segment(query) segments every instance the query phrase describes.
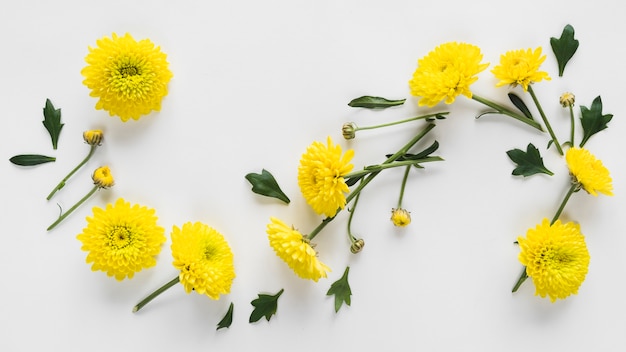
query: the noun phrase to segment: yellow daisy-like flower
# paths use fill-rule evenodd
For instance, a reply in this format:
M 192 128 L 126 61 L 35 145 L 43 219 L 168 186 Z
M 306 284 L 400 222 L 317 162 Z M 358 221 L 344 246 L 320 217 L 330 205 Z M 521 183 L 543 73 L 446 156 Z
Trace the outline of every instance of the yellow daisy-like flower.
M 300 277 L 304 279 L 309 279 L 316 282 L 321 278 L 326 278 L 330 268 L 323 263 L 318 259 L 317 254 L 309 240 L 304 237 L 300 232 L 289 226 L 277 218 L 271 217 L 267 229 L 270 245 L 281 259 L 286 262 L 291 269 Z
M 328 217 L 332 217 L 337 213 L 338 209 L 344 209 L 346 202 L 345 193 L 349 193 L 349 188 L 346 184 L 344 178 L 354 167 L 350 162 L 354 155 L 354 151 L 350 148 L 342 157 L 342 149 L 340 145 L 334 145 L 331 138 L 328 137 L 326 145 L 317 141 L 310 145 L 302 156 L 298 170 L 298 184 L 302 194 L 307 202 L 317 214 L 323 214 Z
M 517 50 L 508 51 L 500 57 L 500 64 L 491 71 L 499 81 L 496 86 L 510 85 L 515 86 L 519 84 L 523 87 L 524 91 L 528 91 L 528 86 L 532 83 L 539 82 L 542 80 L 551 80 L 546 71 L 539 71 L 540 66 L 546 59 L 545 55 L 542 56 L 542 48 L 538 47 L 537 49 Z
M 180 270 L 179 280 L 188 294 L 194 289 L 198 294 L 204 294 L 215 300 L 219 299 L 220 294 L 228 294 L 235 276 L 234 257 L 230 247 L 222 234 L 213 228 L 200 222 L 187 222 L 180 228 L 174 226 L 171 234 L 172 242 L 171 247 L 174 267 Z
M 86 143 L 92 146 L 97 146 L 101 145 L 103 138 L 103 134 L 102 130 L 88 130 L 84 132 L 83 133 L 83 138 Z
M 419 106 L 433 106 L 445 99 L 445 104 L 451 104 L 459 94 L 471 98 L 472 94 L 470 87 L 477 79 L 476 75 L 488 67 L 488 63 L 480 63 L 483 58 L 479 47 L 466 43 L 450 42 L 438 46 L 426 56 L 418 60 L 418 66 L 409 83 L 411 94 L 421 98 L 418 103 Z
M 566 161 L 571 175 L 574 181 L 579 184 L 590 194 L 597 196 L 598 192 L 609 196 L 613 195 L 612 191 L 613 189 L 612 180 L 609 172 L 607 168 L 587 150 L 583 148 L 570 148 L 566 153 Z
M 89 252 L 86 259 L 86 263 L 92 263 L 92 271 L 104 271 L 109 276 L 113 276 L 120 281 L 126 278 L 131 279 L 135 273 L 155 265 L 156 261 L 155 256 L 160 253 L 162 244 L 166 241 L 163 228 L 157 225 L 157 218 L 154 210 L 137 204 L 132 205 L 120 197 L 114 205 L 109 203 L 105 209 L 93 207 L 93 217 L 87 217 L 87 225 L 77 237 L 82 243 L 82 250 Z
M 402 208 L 393 208 L 392 211 L 391 220 L 394 225 L 398 227 L 404 227 L 408 226 L 411 222 L 411 219 L 410 212 Z
M 564 224 L 557 220 L 552 226 L 546 218 L 540 224 L 528 230 L 525 238 L 519 236 L 518 240 L 521 250 L 519 257 L 520 262 L 525 265 L 527 275 L 531 277 L 536 288 L 536 295 L 543 297 L 548 296 L 553 303 L 558 299 L 564 299 L 572 294 L 576 294 L 588 271 L 590 257 L 587 248 L 584 237 L 580 231 L 580 225 L 570 222 Z
M 112 38 L 107 37 L 97 40 L 97 48 L 89 47 L 89 53 L 85 59 L 88 64 L 81 72 L 85 78 L 83 82 L 91 91 L 90 96 L 99 98 L 95 108 L 107 110 L 111 116 L 119 116 L 124 123 L 131 118 L 137 120 L 143 115 L 160 110 L 162 98 L 168 93 L 167 85 L 173 75 L 169 69 L 165 54 L 148 39 L 137 41 L 128 33 L 121 37 L 113 33 Z
M 103 166 L 96 169 L 92 175 L 92 179 L 95 185 L 101 188 L 108 188 L 114 186 L 114 180 L 111 172 L 109 166 Z

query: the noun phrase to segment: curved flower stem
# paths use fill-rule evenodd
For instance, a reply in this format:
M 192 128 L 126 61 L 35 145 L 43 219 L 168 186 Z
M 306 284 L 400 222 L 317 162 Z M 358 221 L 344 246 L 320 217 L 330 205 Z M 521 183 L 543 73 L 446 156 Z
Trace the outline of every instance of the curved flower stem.
M 142 308 L 148 303 L 171 287 L 180 282 L 179 276 L 176 276 L 176 277 L 152 293 L 142 300 L 136 305 L 133 307 L 132 312 L 134 313 L 138 311 Z
M 494 109 L 499 113 L 505 115 L 509 116 L 530 126 L 538 130 L 543 132 L 541 125 L 532 119 L 531 119 L 519 114 L 512 110 L 504 106 L 479 96 L 475 94 L 472 94 L 472 99 Z
M 100 187 L 96 185 L 80 200 L 73 206 L 67 211 L 65 213 L 61 214 L 57 220 L 47 228 L 47 231 L 49 231 L 55 227 L 63 220 L 75 210 L 90 197 L 97 191 Z
M 573 106 L 571 105 L 569 106 L 570 116 L 571 127 L 570 132 L 570 146 L 574 146 L 575 125 L 575 119 L 574 115 Z
M 362 127 L 361 127 L 356 126 L 355 131 L 366 130 L 374 129 L 384 127 L 400 124 L 412 121 L 423 119 L 436 118 L 445 115 L 449 114 L 449 112 L 442 112 L 440 113 L 435 113 L 419 116 L 406 119 L 393 122 L 389 123 L 370 126 Z
M 531 85 L 528 85 L 528 90 L 539 112 L 548 131 L 560 155 L 564 155 L 562 148 L 555 134 L 554 133 L 552 128 L 537 98 Z
M 401 188 L 399 197 L 398 204 L 397 208 L 400 209 L 402 204 L 403 198 L 404 193 L 406 184 L 411 167 L 410 165 L 408 166 L 407 166 L 405 171 L 401 185 Z
M 357 239 L 352 233 L 351 228 L 351 224 L 353 216 L 357 206 L 360 194 L 354 198 L 354 203 L 353 201 L 352 208 L 349 210 L 350 214 L 348 219 L 347 228 L 347 232 L 351 243 L 354 243 Z
M 57 185 L 50 193 L 47 197 L 48 198 L 45 199 L 50 200 L 55 193 L 59 190 L 64 187 L 67 180 L 85 164 L 91 157 L 95 151 L 98 145 L 96 144 L 90 146 L 90 150 L 87 156 L 64 178 L 60 181 Z
M 441 157 L 435 156 L 420 159 L 410 160 L 405 160 L 368 166 L 361 170 L 347 174 L 345 178 L 361 177 L 375 172 L 379 172 L 386 169 L 404 166 L 410 166 L 426 162 L 440 161 L 444 160 Z

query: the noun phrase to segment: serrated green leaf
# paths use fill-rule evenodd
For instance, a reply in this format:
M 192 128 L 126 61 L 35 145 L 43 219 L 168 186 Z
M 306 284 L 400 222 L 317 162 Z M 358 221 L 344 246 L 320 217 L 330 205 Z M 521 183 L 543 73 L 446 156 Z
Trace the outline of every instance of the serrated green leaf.
M 394 106 L 402 105 L 407 99 L 394 100 L 390 100 L 382 97 L 370 96 L 363 96 L 354 99 L 347 104 L 352 107 L 373 108 L 386 108 Z
M 521 175 L 525 177 L 540 173 L 544 173 L 550 175 L 554 174 L 544 166 L 542 158 L 538 149 L 531 143 L 529 143 L 525 152 L 519 149 L 515 149 L 507 151 L 507 154 L 511 160 L 517 164 L 517 167 L 513 170 L 512 174 L 517 176 Z
M 602 101 L 600 95 L 593 100 L 590 108 L 581 105 L 581 123 L 583 130 L 583 138 L 579 146 L 582 148 L 591 136 L 607 128 L 609 123 L 614 115 L 610 114 L 602 115 Z
M 565 26 L 559 39 L 552 37 L 550 39 L 550 43 L 557 60 L 559 72 L 559 76 L 563 76 L 563 74 L 565 67 L 568 62 L 573 56 L 577 49 L 579 45 L 579 41 L 574 38 L 574 28 L 569 24 Z
M 20 154 L 22 155 L 17 155 L 10 158 L 9 160 L 14 164 L 22 166 L 31 166 L 56 161 L 56 158 L 48 156 L 35 154 Z
M 251 173 L 247 174 L 245 177 L 252 185 L 252 191 L 255 193 L 266 196 L 276 198 L 288 204 L 290 200 L 281 189 L 277 182 L 271 173 L 264 169 L 263 169 L 261 174 Z
M 513 93 L 508 93 L 508 96 L 512 103 L 528 118 L 532 120 L 534 120 L 534 119 L 530 111 L 527 106 L 520 97 Z
M 272 315 L 276 314 L 277 308 L 277 303 L 278 299 L 284 291 L 282 288 L 278 293 L 274 295 L 262 294 L 258 294 L 258 298 L 251 301 L 251 305 L 255 307 L 249 318 L 249 323 L 256 322 L 265 316 L 266 320 L 269 321 Z
M 335 296 L 335 308 L 336 314 L 344 303 L 350 306 L 351 302 L 351 298 L 352 292 L 348 281 L 349 265 L 345 270 L 343 276 L 332 284 L 327 293 L 328 296 L 333 295 Z
M 232 323 L 233 317 L 234 304 L 231 302 L 228 309 L 227 313 L 225 315 L 217 325 L 216 331 L 217 330 L 224 328 L 228 328 L 230 327 Z
M 61 121 L 61 110 L 55 108 L 50 100 L 46 99 L 45 107 L 43 109 L 44 120 L 42 122 L 45 127 L 48 131 L 51 137 L 53 148 L 56 151 L 59 136 L 64 125 Z

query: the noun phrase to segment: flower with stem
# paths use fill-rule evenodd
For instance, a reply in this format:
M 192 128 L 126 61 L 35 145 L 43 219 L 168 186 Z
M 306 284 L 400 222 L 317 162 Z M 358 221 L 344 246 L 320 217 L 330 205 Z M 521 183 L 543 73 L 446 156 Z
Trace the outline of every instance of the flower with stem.
M 409 225 L 411 221 L 410 213 L 406 209 L 402 208 L 402 203 L 406 184 L 408 177 L 410 171 L 412 166 L 408 165 L 405 170 L 405 171 L 401 185 L 401 188 L 397 207 L 392 209 L 391 220 L 394 226 L 401 227 L 405 227 Z
M 108 204 L 104 210 L 98 207 L 93 207 L 93 217 L 87 217 L 87 225 L 77 237 L 82 243 L 81 249 L 88 252 L 86 263 L 92 263 L 92 271 L 100 270 L 120 281 L 126 278 L 131 279 L 137 271 L 157 265 L 155 258 L 160 252 L 162 245 L 166 240 L 163 227 L 158 226 L 154 210 L 137 204 L 133 205 L 120 198 L 113 204 Z
M 89 153 L 87 155 L 72 171 L 63 178 L 49 194 L 46 199 L 50 200 L 57 191 L 64 187 L 68 179 L 75 173 L 91 158 L 95 151 L 97 147 L 101 145 L 103 138 L 103 132 L 100 130 L 88 130 L 83 133 L 83 139 L 90 147 Z
M 90 47 L 89 52 L 85 59 L 88 65 L 82 69 L 81 73 L 85 78 L 83 82 L 91 91 L 90 96 L 100 98 L 96 104 L 96 109 L 102 109 L 108 112 L 110 116 L 119 116 L 123 123 L 131 119 L 137 120 L 152 111 L 160 111 L 162 98 L 168 93 L 167 85 L 173 75 L 169 69 L 165 54 L 148 39 L 137 41 L 127 32 L 123 37 L 113 33 L 111 38 L 105 36 L 98 40 L 95 48 Z
M 99 189 L 108 189 L 114 185 L 114 180 L 109 167 L 107 166 L 103 166 L 96 169 L 92 175 L 92 179 L 95 186 L 81 199 L 67 211 L 61 214 L 58 219 L 47 228 L 47 231 L 50 231 L 74 211 L 88 199 Z
M 228 294 L 235 276 L 234 257 L 231 249 L 223 235 L 213 228 L 201 222 L 187 222 L 181 228 L 174 226 L 171 234 L 172 242 L 171 247 L 174 267 L 181 272 L 174 278 L 142 300 L 133 308 L 133 312 L 137 312 L 148 303 L 174 285 L 180 282 L 187 293 L 191 293 L 192 290 L 199 294 L 203 294 L 214 300 L 218 300 L 222 294 Z
M 357 126 L 354 122 L 349 122 L 345 123 L 342 127 L 342 134 L 345 139 L 354 139 L 357 131 L 365 130 L 369 130 L 391 126 L 413 121 L 421 120 L 444 119 L 450 112 L 441 112 L 437 113 L 433 113 L 405 119 L 388 123 L 369 126 L 361 127 Z
M 565 108 L 569 108 L 570 118 L 570 126 L 571 124 L 570 133 L 570 140 L 569 142 L 570 146 L 574 146 L 575 126 L 575 120 L 573 107 L 575 102 L 575 95 L 569 92 L 567 92 L 562 94 L 559 100 L 560 104 Z

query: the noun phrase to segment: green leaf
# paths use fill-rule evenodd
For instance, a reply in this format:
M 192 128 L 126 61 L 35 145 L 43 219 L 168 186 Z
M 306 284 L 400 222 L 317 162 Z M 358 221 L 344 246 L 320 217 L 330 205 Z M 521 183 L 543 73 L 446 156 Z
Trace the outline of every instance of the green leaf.
M 512 103 L 528 118 L 532 120 L 534 120 L 534 119 L 530 111 L 527 106 L 520 97 L 513 93 L 508 93 L 508 96 Z
M 264 169 L 263 169 L 261 174 L 251 173 L 247 174 L 245 177 L 252 185 L 252 191 L 255 193 L 266 196 L 276 198 L 286 203 L 290 203 L 290 199 L 284 194 L 277 182 L 271 173 Z
M 23 154 L 21 155 L 17 155 L 10 158 L 9 160 L 14 164 L 22 166 L 31 166 L 56 161 L 56 158 L 48 156 L 35 154 Z
M 225 315 L 217 325 L 217 330 L 224 328 L 228 328 L 230 327 L 232 323 L 233 317 L 234 304 L 231 302 L 228 309 L 227 313 Z
M 550 39 L 550 43 L 557 60 L 559 71 L 559 76 L 563 76 L 563 74 L 565 67 L 568 62 L 573 56 L 577 49 L 579 45 L 579 41 L 574 38 L 574 28 L 569 24 L 565 26 L 559 39 L 552 37 Z
M 529 143 L 526 152 L 519 149 L 515 149 L 507 151 L 507 154 L 511 160 L 517 164 L 517 167 L 513 170 L 512 174 L 517 176 L 521 175 L 525 177 L 540 173 L 544 173 L 550 175 L 554 174 L 544 166 L 542 158 L 538 149 L 531 143 Z
M 268 322 L 272 315 L 276 314 L 277 308 L 277 303 L 278 299 L 285 289 L 281 289 L 277 294 L 273 295 L 262 294 L 258 294 L 258 298 L 250 302 L 255 307 L 249 318 L 250 323 L 256 322 L 264 316 Z
M 435 140 L 430 146 L 426 148 L 422 151 L 416 154 L 409 153 L 405 153 L 405 154 L 396 159 L 396 161 L 415 160 L 423 159 L 428 157 L 439 148 L 439 143 Z M 392 154 L 387 154 L 386 157 L 388 158 L 392 156 Z
M 48 131 L 51 137 L 53 147 L 56 151 L 59 136 L 62 128 L 64 125 L 61 121 L 61 110 L 55 108 L 49 99 L 46 99 L 45 107 L 43 109 L 44 120 L 42 122 L 45 127 Z
M 598 132 L 607 128 L 607 125 L 611 120 L 614 115 L 610 114 L 602 115 L 602 104 L 601 97 L 597 96 L 593 101 L 590 108 L 581 105 L 581 123 L 583 130 L 583 138 L 579 147 L 583 147 L 590 137 Z
M 349 266 L 345 270 L 343 276 L 338 280 L 333 283 L 327 293 L 327 295 L 335 295 L 335 308 L 336 314 L 339 310 L 344 302 L 349 306 L 351 303 L 351 297 L 352 293 L 349 284 L 348 280 Z
M 373 96 L 361 96 L 361 97 L 354 99 L 347 104 L 352 107 L 373 108 L 386 108 L 394 106 L 402 105 L 407 99 L 394 100 L 390 100 L 385 98 Z

